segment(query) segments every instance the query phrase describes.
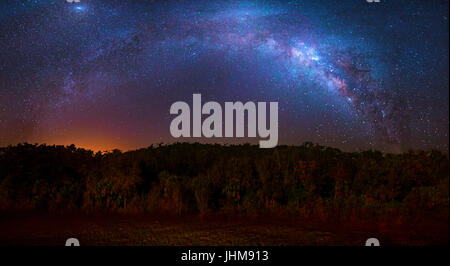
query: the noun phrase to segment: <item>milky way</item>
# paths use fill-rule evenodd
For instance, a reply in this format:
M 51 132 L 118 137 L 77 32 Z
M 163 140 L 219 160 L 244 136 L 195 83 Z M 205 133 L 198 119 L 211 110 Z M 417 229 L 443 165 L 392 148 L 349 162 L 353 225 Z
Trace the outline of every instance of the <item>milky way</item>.
M 83 1 L 76 3 L 53 1 L 7 1 L 1 4 L 0 50 L 0 91 L 3 96 L 0 100 L 0 146 L 26 141 L 53 144 L 74 144 L 93 149 L 128 149 L 144 147 L 154 143 L 175 141 L 169 134 L 169 106 L 174 101 L 191 99 L 193 93 L 200 92 L 208 99 L 218 101 L 280 101 L 280 144 L 295 144 L 311 141 L 348 150 L 372 148 L 395 152 L 411 148 L 448 148 L 448 7 L 447 1 L 379 3 L 368 3 L 364 1 L 160 1 Z M 231 140 L 211 140 L 225 143 Z

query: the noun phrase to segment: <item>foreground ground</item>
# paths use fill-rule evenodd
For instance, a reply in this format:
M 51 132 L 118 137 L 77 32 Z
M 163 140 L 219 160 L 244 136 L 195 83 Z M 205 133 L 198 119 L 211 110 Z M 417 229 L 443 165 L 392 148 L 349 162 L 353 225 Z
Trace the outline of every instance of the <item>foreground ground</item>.
M 363 245 L 366 239 L 372 237 L 378 238 L 382 245 L 448 245 L 448 220 L 437 220 L 416 222 L 409 220 L 402 222 L 389 223 L 357 222 L 335 223 L 330 221 L 324 222 L 299 220 L 293 217 L 239 217 L 217 216 L 205 218 L 193 217 L 169 217 L 158 215 L 61 215 L 39 213 L 0 213 L 0 245 L 64 245 L 66 239 L 72 237 L 79 239 L 82 245 L 233 245 Z

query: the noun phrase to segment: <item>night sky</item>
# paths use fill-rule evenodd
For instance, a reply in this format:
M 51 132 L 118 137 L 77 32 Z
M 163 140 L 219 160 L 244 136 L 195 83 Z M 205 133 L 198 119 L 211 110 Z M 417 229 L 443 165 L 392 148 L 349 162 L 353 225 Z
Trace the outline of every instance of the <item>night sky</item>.
M 83 0 L 79 3 L 68 3 L 64 0 L 43 1 L 1 0 L 0 8 L 0 147 L 21 142 L 74 145 L 95 150 L 135 149 L 162 142 L 189 141 L 228 143 L 257 143 L 258 139 L 175 139 L 170 135 L 169 126 L 174 116 L 169 114 L 170 104 L 181 100 L 192 104 L 192 93 L 202 93 L 202 101 L 216 101 L 222 104 L 226 101 L 279 101 L 279 144 L 299 144 L 309 141 L 350 151 L 373 148 L 388 152 L 398 152 L 410 149 L 448 149 L 449 111 L 449 42 L 448 1 L 393 1 L 383 0 L 379 3 L 368 3 L 364 0 L 342 1 L 169 1 Z

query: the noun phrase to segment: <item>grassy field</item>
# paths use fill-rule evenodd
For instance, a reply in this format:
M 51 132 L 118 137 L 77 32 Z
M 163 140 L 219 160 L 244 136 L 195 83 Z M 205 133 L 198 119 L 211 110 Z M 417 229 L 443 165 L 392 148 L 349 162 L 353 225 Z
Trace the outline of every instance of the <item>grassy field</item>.
M 269 217 L 227 217 L 226 215 L 202 218 L 196 216 L 172 217 L 157 215 L 62 215 L 39 213 L 1 213 L 0 218 L 0 245 L 64 245 L 66 239 L 70 237 L 78 238 L 82 245 L 177 245 L 181 246 L 200 245 L 292 245 L 296 246 L 311 245 L 364 245 L 366 238 L 377 237 L 383 245 L 448 245 L 448 220 L 441 221 L 381 223 L 358 222 L 341 224 L 330 222 L 324 222 L 299 220 L 294 217 L 282 217 L 277 216 Z

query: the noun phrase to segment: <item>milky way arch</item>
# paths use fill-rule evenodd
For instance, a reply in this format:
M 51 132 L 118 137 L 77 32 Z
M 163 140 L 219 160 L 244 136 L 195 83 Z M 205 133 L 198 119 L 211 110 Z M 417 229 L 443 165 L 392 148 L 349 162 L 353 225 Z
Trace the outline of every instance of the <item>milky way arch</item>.
M 171 103 L 191 97 L 192 93 L 200 92 L 208 99 L 218 101 L 278 101 L 280 108 L 280 143 L 293 144 L 309 141 L 350 150 L 373 148 L 385 151 L 403 151 L 410 148 L 448 148 L 448 16 L 445 12 L 449 3 L 430 4 L 412 0 L 406 3 L 388 2 L 370 6 L 366 1 L 232 1 L 207 0 L 191 1 L 160 1 L 86 0 L 74 5 L 63 1 L 1 1 L 0 28 L 0 146 L 26 141 L 76 145 L 96 149 L 113 148 L 134 149 L 158 142 L 172 142 L 168 129 L 171 118 L 168 112 Z M 253 140 L 218 139 L 201 140 L 221 143 Z
M 193 54 L 199 55 L 214 51 L 245 52 L 272 57 L 295 70 L 298 81 L 309 80 L 309 85 L 319 90 L 327 90 L 341 98 L 357 113 L 372 139 L 370 141 L 380 141 L 387 144 L 399 146 L 407 129 L 406 123 L 398 121 L 399 116 L 403 116 L 401 102 L 388 90 L 381 87 L 382 83 L 376 80 L 372 74 L 372 66 L 364 59 L 365 55 L 347 47 L 341 47 L 339 36 L 316 34 L 317 27 L 304 17 L 277 9 L 261 9 L 253 5 L 242 7 L 220 5 L 211 10 L 203 11 L 187 8 L 182 11 L 183 15 L 172 16 L 167 15 L 164 20 L 154 20 L 138 26 L 132 31 L 117 33 L 110 39 L 106 39 L 89 52 L 78 67 L 85 68 L 90 64 L 97 65 L 103 60 L 107 61 L 119 54 L 129 54 L 143 56 L 147 51 L 163 47 L 162 51 L 175 51 L 191 46 Z

